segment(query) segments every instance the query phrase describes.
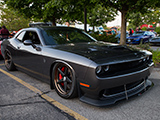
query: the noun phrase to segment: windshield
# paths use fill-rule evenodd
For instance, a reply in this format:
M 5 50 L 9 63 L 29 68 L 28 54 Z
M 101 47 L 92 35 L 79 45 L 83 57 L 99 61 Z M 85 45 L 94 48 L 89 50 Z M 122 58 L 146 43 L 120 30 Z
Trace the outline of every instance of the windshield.
M 83 31 L 76 29 L 59 28 L 56 29 L 54 28 L 50 28 L 42 30 L 42 34 L 44 38 L 44 41 L 46 45 L 64 44 L 71 43 L 89 42 L 95 42 L 96 40 Z
M 133 36 L 139 36 L 144 35 L 144 32 L 135 32 L 134 31 Z

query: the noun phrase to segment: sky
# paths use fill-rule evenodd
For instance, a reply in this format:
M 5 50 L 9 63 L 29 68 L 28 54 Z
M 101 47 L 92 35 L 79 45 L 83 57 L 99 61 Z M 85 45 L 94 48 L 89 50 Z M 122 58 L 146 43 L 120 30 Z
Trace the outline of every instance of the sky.
M 115 20 L 111 22 L 109 22 L 107 23 L 107 27 L 122 26 L 121 25 L 121 14 L 122 13 L 118 12 L 118 15 L 117 15 Z

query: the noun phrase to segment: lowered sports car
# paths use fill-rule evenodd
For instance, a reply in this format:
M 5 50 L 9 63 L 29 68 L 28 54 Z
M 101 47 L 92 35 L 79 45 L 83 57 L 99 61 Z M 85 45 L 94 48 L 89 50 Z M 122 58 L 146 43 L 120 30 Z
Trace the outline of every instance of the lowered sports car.
M 156 36 L 153 32 L 149 31 L 137 31 L 132 34 L 134 35 L 132 35 L 128 37 L 127 36 L 126 43 L 129 44 L 142 44 L 140 43 L 144 44 L 142 43 L 148 43 L 150 39 L 155 37 Z
M 152 82 L 148 80 L 148 76 L 149 76 L 153 67 L 152 53 L 144 50 L 139 50 L 130 47 L 107 43 L 103 42 L 99 42 L 93 38 L 83 31 L 75 28 L 65 27 L 38 27 L 34 28 L 28 28 L 20 30 L 13 38 L 6 40 L 2 42 L 2 54 L 5 61 L 5 65 L 8 70 L 13 70 L 17 69 L 44 81 L 50 84 L 51 89 L 55 89 L 58 95 L 65 99 L 72 98 L 78 96 L 80 100 L 86 103 L 97 106 L 103 106 L 113 104 L 118 101 L 124 99 L 128 99 L 129 97 L 137 95 L 142 93 L 152 86 Z

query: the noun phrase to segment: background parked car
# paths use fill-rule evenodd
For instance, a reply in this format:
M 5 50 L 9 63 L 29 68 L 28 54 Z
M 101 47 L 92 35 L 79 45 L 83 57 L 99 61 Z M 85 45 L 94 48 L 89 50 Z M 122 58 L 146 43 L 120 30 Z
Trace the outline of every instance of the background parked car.
M 129 44 L 137 44 L 144 43 L 148 43 L 150 39 L 156 37 L 156 36 L 153 32 L 147 31 L 136 31 L 138 32 L 134 32 L 133 35 L 132 35 L 128 37 L 127 36 L 126 43 Z
M 0 37 L 0 59 L 2 56 L 1 49 L 1 45 L 3 38 Z
M 156 37 L 151 39 L 150 40 L 149 42 L 153 45 L 160 45 L 160 37 Z
M 116 38 L 118 43 L 120 43 L 120 38 L 121 34 L 118 34 L 114 37 Z M 129 33 L 127 31 L 126 34 L 126 38 L 129 37 Z

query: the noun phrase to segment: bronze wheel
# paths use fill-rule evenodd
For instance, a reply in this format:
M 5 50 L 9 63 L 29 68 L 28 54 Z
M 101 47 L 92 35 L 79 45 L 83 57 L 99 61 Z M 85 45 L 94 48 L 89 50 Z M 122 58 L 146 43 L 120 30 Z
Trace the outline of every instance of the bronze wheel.
M 77 93 L 76 86 L 75 76 L 72 69 L 70 67 L 63 63 L 58 63 L 54 66 L 53 73 L 53 77 L 52 77 L 54 81 L 54 84 L 56 92 L 62 97 L 65 98 L 71 98 L 75 97 Z
M 13 62 L 12 57 L 10 53 L 10 52 L 7 51 L 5 55 L 5 67 L 10 71 L 15 70 L 15 66 Z

